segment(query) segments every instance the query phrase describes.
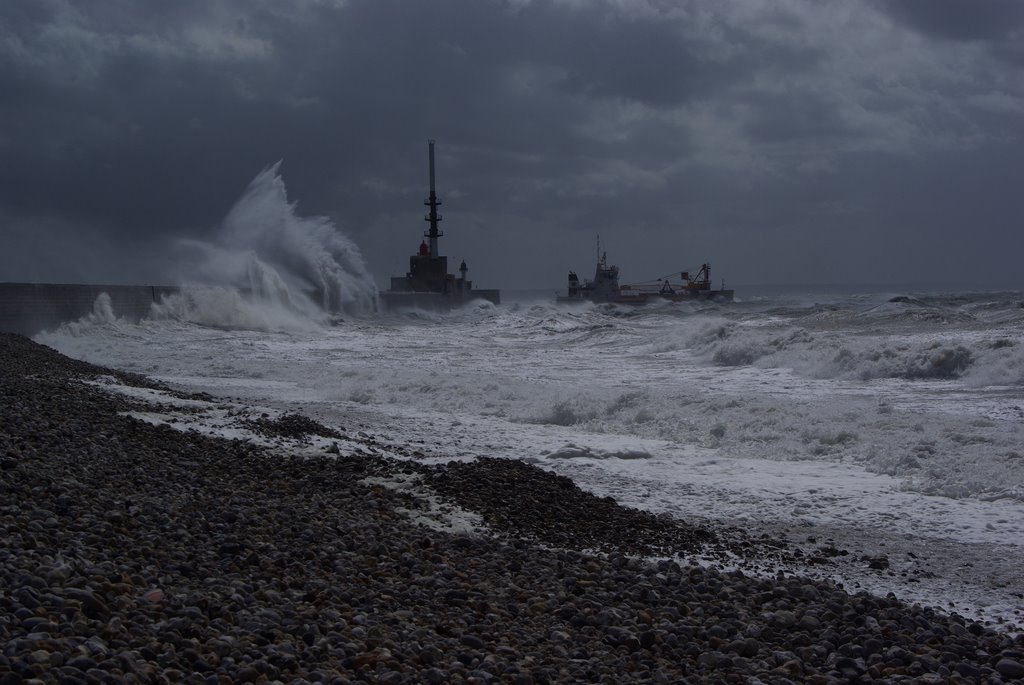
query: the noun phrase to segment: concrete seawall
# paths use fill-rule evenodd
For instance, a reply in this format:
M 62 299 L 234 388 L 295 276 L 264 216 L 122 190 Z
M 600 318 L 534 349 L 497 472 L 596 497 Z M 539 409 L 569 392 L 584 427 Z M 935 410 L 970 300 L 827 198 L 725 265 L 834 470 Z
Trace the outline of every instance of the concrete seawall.
M 113 311 L 116 316 L 136 322 L 148 314 L 153 303 L 159 302 L 162 296 L 177 292 L 179 288 L 166 286 L 141 286 L 62 284 L 0 283 L 0 332 L 11 332 L 29 336 L 59 327 L 62 323 L 74 321 L 92 312 L 97 298 L 102 292 L 110 296 Z

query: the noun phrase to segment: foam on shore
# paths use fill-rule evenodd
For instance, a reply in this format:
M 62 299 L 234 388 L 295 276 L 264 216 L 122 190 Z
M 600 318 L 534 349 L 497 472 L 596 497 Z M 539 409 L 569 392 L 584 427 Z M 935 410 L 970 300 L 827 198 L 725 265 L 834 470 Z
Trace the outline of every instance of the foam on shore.
M 169 390 L 138 376 L 77 362 L 17 336 L 0 336 L 0 387 L 4 387 L 0 441 L 0 526 L 9 544 L 0 549 L 0 671 L 39 681 L 204 682 L 213 677 L 238 682 L 579 682 L 696 682 L 717 679 L 766 682 L 928 679 L 1003 682 L 1024 679 L 1023 638 L 958 616 L 787 574 L 769 580 L 685 562 L 720 537 L 716 531 L 623 507 L 580 490 L 572 481 L 515 460 L 490 459 L 427 466 L 412 460 L 270 446 L 139 421 L 129 413 L 154 410 L 150 400 Z M 444 531 L 416 524 L 407 514 L 425 507 L 421 489 L 480 516 L 491 535 Z M 297 415 L 244 417 L 257 434 L 297 441 L 343 432 Z M 207 396 L 179 395 L 165 407 L 176 412 L 197 409 L 193 402 L 232 403 Z M 107 377 L 143 390 L 135 397 L 107 391 L 95 382 Z M 383 487 L 394 482 L 417 483 L 416 489 Z M 343 430 L 363 440 L 357 425 Z

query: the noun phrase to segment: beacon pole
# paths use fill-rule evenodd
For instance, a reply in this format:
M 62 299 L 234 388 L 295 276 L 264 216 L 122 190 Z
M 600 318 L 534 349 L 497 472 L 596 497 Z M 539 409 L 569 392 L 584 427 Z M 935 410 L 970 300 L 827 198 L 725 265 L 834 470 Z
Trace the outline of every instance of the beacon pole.
M 428 140 L 429 158 L 429 173 L 430 189 L 428 199 L 424 201 L 424 204 L 429 207 L 429 213 L 424 219 L 430 223 L 429 231 L 425 232 L 424 236 L 428 238 L 429 242 L 429 253 L 431 258 L 435 258 L 439 255 L 438 246 L 438 238 L 444 234 L 438 230 L 438 224 L 443 218 L 438 214 L 437 208 L 441 203 L 436 194 L 435 181 L 434 150 L 434 140 Z

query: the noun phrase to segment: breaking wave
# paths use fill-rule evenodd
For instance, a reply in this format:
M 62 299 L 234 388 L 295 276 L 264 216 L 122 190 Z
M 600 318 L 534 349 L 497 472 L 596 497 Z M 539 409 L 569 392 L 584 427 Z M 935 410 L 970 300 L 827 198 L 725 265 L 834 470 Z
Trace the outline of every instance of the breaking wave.
M 43 333 L 39 337 L 49 339 L 56 335 L 65 335 L 76 337 L 92 334 L 96 329 L 104 329 L 119 330 L 129 325 L 126 320 L 118 317 L 115 313 L 110 295 L 102 291 L 93 302 L 92 310 L 77 320 L 63 323 L 55 333 Z
M 577 445 L 573 443 L 569 443 L 544 455 L 548 459 L 576 459 L 580 458 L 595 459 L 620 459 L 624 460 L 649 459 L 652 455 L 644 450 L 617 450 L 605 451 L 586 446 Z
M 994 337 L 982 331 L 947 335 L 925 334 L 895 337 L 850 330 L 816 330 L 793 326 L 775 328 L 747 327 L 741 323 L 726 321 L 704 321 L 688 338 L 686 347 L 714 366 L 732 367 L 787 368 L 802 376 L 819 379 L 868 380 L 889 378 L 911 380 L 946 380 L 961 379 L 970 384 L 1024 385 L 1024 350 L 1018 342 L 1005 337 Z
M 182 288 L 178 293 L 163 298 L 161 302 L 153 305 L 150 318 L 156 320 L 171 320 L 218 328 L 267 331 L 278 330 L 306 330 L 318 327 L 325 320 L 323 314 L 293 307 L 289 302 L 274 298 L 259 297 L 237 288 L 212 285 L 189 285 Z
M 296 205 L 289 202 L 277 162 L 258 174 L 232 209 L 210 241 L 182 240 L 179 246 L 187 255 L 182 275 L 185 286 L 181 295 L 172 296 L 153 311 L 155 316 L 225 327 L 288 327 L 307 322 L 325 323 L 338 314 L 356 314 L 375 310 L 377 291 L 358 246 L 325 216 L 301 217 L 296 212 Z

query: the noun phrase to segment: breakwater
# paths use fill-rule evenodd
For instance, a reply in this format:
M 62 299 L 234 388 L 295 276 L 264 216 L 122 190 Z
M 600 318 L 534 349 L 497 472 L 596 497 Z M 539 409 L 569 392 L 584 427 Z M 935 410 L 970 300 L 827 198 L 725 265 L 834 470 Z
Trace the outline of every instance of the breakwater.
M 103 292 L 109 296 L 113 312 L 116 316 L 136 322 L 149 313 L 151 305 L 162 297 L 178 291 L 177 287 L 161 286 L 14 283 L 0 283 L 0 332 L 8 332 L 31 336 L 43 331 L 55 329 L 63 323 L 76 320 L 92 312 L 98 296 Z

